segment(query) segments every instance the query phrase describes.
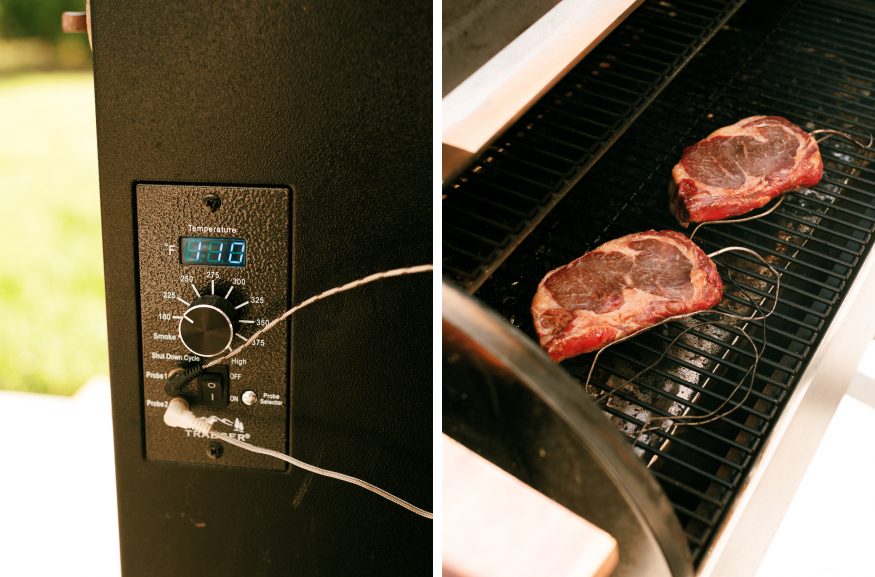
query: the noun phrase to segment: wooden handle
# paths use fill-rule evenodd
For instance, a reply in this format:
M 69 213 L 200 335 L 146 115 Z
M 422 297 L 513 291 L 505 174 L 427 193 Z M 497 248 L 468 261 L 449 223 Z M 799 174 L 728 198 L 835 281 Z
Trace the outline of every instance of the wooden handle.
M 85 12 L 74 12 L 68 11 L 62 13 L 61 24 L 62 31 L 65 33 L 80 33 L 87 32 L 87 18 Z
M 63 12 L 61 18 L 61 28 L 64 33 L 82 33 L 84 32 L 88 34 L 89 46 L 92 46 L 91 15 L 90 4 L 90 0 L 86 0 L 86 9 L 84 12 L 70 11 Z

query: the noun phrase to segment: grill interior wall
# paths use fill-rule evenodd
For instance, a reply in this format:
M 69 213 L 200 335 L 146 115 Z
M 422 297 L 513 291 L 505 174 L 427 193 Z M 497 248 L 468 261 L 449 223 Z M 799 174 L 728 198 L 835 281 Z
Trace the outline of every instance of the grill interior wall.
M 779 114 L 807 129 L 831 128 L 866 137 L 875 130 L 875 36 L 875 6 L 858 2 L 820 0 L 808 2 L 757 2 L 744 6 L 524 240 L 482 286 L 477 296 L 535 339 L 528 306 L 543 275 L 608 240 L 641 230 L 679 228 L 667 210 L 667 187 L 672 167 L 684 148 L 718 128 L 754 114 Z M 699 561 L 769 432 L 871 246 L 875 223 L 875 172 L 870 163 L 875 154 L 835 137 L 821 143 L 825 178 L 813 189 L 790 193 L 776 213 L 749 223 L 704 228 L 695 237 L 706 252 L 733 245 L 753 248 L 782 272 L 780 302 L 763 335 L 761 323 L 750 323 L 745 329 L 764 350 L 756 380 L 743 406 L 724 419 L 703 427 L 683 427 L 640 438 L 636 448 L 669 496 L 687 534 L 694 557 Z M 595 82 L 570 74 L 552 91 L 544 102 L 490 152 L 492 162 L 482 162 L 476 172 L 479 215 L 504 222 L 508 230 L 524 236 L 533 211 L 524 199 L 555 190 L 556 172 L 562 170 L 565 149 L 590 146 L 588 135 L 603 124 L 589 112 L 594 101 L 603 108 L 633 88 Z M 605 410 L 620 429 L 632 431 L 646 414 L 703 414 L 726 400 L 743 398 L 736 386 L 753 360 L 750 344 L 734 330 L 699 329 L 682 338 L 652 371 L 618 393 Z M 601 356 L 592 381 L 596 389 L 606 390 L 654 361 L 689 321 L 666 324 L 610 349 Z M 765 307 L 770 306 L 773 284 L 767 269 L 746 256 L 717 256 L 725 282 L 728 273 Z M 602 53 L 604 70 L 644 70 L 659 56 L 645 47 L 637 52 Z M 710 3 L 647 1 L 641 8 L 679 17 L 705 10 Z M 459 208 L 444 212 L 444 220 L 477 236 L 481 220 Z M 751 311 L 744 296 L 728 283 L 722 310 Z M 563 366 L 581 382 L 585 380 L 593 354 L 564 361 Z M 465 248 L 460 234 L 449 239 Z M 677 41 L 667 34 L 665 44 Z

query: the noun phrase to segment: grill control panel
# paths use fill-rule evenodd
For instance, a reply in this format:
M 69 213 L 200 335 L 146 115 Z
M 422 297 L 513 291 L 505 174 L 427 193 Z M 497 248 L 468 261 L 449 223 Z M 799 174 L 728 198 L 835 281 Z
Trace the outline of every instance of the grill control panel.
M 289 307 L 290 211 L 290 190 L 283 187 L 217 186 L 137 183 L 136 188 L 142 364 L 146 457 L 155 460 L 276 469 L 284 469 L 284 462 L 224 445 L 221 440 L 201 437 L 189 430 L 170 428 L 162 422 L 169 399 L 163 388 L 172 372 L 221 358 L 248 342 L 241 352 L 211 368 L 188 385 L 185 394 L 195 415 L 214 421 L 213 428 L 257 445 L 284 452 L 288 451 L 289 365 L 287 323 L 281 323 L 257 338 L 252 335 Z

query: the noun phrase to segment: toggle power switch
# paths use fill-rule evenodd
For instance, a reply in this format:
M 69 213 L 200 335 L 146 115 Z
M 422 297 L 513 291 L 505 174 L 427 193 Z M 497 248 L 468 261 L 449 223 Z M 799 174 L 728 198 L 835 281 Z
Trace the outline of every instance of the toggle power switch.
M 198 377 L 198 386 L 200 397 L 200 402 L 205 405 L 216 408 L 224 408 L 228 406 L 229 402 L 229 367 L 224 365 L 220 365 L 211 368 Z

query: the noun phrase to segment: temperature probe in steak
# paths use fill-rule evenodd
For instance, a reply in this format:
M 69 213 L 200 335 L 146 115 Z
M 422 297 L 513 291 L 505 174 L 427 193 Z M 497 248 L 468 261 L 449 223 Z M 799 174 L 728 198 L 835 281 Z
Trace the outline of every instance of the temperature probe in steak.
M 558 361 L 596 350 L 668 319 L 708 309 L 719 303 L 723 295 L 723 285 L 715 264 L 695 243 L 677 231 L 651 231 L 632 234 L 607 242 L 566 265 L 549 272 L 540 283 L 532 303 L 532 314 L 541 345 L 553 359 Z
M 672 170 L 673 182 L 669 194 L 669 208 L 684 228 L 691 222 L 709 222 L 743 214 L 765 205 L 773 198 L 788 191 L 817 184 L 822 177 L 823 165 L 817 142 L 813 136 L 783 117 L 777 116 L 752 116 L 717 130 L 701 141 L 685 149 L 680 160 Z

